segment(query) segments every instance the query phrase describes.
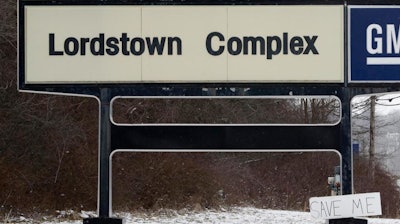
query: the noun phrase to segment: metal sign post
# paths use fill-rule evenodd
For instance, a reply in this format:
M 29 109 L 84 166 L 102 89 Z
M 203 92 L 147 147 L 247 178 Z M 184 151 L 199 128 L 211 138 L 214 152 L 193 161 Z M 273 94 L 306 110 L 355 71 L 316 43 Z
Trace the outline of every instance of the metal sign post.
M 99 184 L 98 189 L 98 218 L 87 218 L 83 220 L 83 224 L 122 224 L 123 220 L 119 218 L 115 218 L 111 217 L 110 210 L 110 192 L 110 175 L 109 171 L 110 165 L 110 155 L 112 151 L 111 146 L 111 133 L 110 110 L 111 92 L 109 88 L 100 88 L 100 99 L 99 138 L 99 175 L 98 180 Z
M 341 94 L 342 112 L 342 119 L 340 123 L 340 152 L 342 156 L 342 179 L 341 184 L 342 182 L 341 190 L 342 188 L 342 194 L 353 194 L 353 185 L 352 187 L 353 182 L 352 178 L 353 178 L 352 156 L 351 143 L 351 100 L 353 97 L 349 89 L 347 88 L 342 88 Z
M 110 165 L 109 163 L 109 159 L 111 151 L 111 123 L 109 119 L 110 117 L 110 101 L 111 99 L 110 90 L 106 88 L 101 89 L 100 104 L 100 131 L 99 135 L 100 141 L 100 145 L 99 160 L 100 168 L 99 175 L 100 173 L 99 182 L 99 217 L 110 217 L 109 205 L 110 201 L 109 194 L 110 194 L 109 183 L 110 179 L 108 170 Z

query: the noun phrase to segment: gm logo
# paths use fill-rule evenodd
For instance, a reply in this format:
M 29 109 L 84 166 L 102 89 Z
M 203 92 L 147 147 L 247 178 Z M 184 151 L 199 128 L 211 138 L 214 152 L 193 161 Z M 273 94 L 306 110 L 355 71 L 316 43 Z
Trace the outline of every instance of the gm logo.
M 382 28 L 382 26 L 378 24 L 372 24 L 367 27 L 366 32 L 366 42 L 367 42 L 366 46 L 367 50 L 370 55 L 378 56 L 383 55 L 393 55 L 393 57 L 367 57 L 366 61 L 367 65 L 381 65 L 400 64 L 400 56 L 399 58 L 400 49 L 399 28 L 396 32 L 395 24 L 386 24 L 386 27 Z M 383 43 L 385 40 L 386 46 L 385 50 L 383 47 Z
M 349 41 L 349 82 L 400 82 L 400 7 L 394 6 L 349 6 Z

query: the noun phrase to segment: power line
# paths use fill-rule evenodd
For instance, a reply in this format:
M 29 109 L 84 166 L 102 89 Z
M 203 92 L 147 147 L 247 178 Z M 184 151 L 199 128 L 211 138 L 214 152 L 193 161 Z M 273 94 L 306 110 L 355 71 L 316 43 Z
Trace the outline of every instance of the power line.
M 385 106 L 400 106 L 400 103 L 396 104 L 383 104 L 376 102 L 376 105 Z

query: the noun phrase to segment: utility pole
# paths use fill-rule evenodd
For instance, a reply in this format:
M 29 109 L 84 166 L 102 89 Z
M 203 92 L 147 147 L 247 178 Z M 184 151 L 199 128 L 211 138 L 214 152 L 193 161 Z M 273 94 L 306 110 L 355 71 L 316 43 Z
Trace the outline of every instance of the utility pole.
M 374 95 L 370 97 L 370 126 L 369 133 L 370 137 L 369 152 L 369 167 L 371 170 L 371 172 L 368 172 L 371 174 L 372 180 L 374 180 L 375 174 L 375 132 L 376 128 L 375 123 L 375 115 L 376 99 L 376 95 Z

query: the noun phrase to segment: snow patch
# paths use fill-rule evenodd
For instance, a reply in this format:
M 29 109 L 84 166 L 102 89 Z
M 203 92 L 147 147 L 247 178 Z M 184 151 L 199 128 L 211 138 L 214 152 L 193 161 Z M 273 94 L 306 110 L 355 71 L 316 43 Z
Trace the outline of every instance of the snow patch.
M 206 210 L 199 212 L 186 211 L 185 213 L 172 210 L 167 210 L 165 209 L 159 212 L 151 213 L 140 212 L 130 213 L 116 213 L 115 215 L 118 217 L 124 218 L 126 224 L 190 224 L 194 223 L 211 224 L 240 224 L 244 223 L 261 224 L 326 224 L 326 220 L 312 218 L 309 212 L 287 211 L 276 210 L 260 209 L 249 207 L 237 207 L 233 208 L 225 209 L 225 211 L 219 210 Z M 77 216 L 82 218 L 82 219 L 76 220 L 65 221 L 57 219 L 39 222 L 35 221 L 34 223 L 51 224 L 82 224 L 83 218 L 96 216 L 94 212 L 81 211 Z M 400 220 L 390 219 L 369 218 L 369 223 L 374 224 L 400 224 Z M 27 223 L 32 223 L 32 219 L 26 222 Z M 25 223 L 24 221 L 20 220 L 20 223 Z M 71 213 L 71 211 L 67 211 L 66 213 Z

